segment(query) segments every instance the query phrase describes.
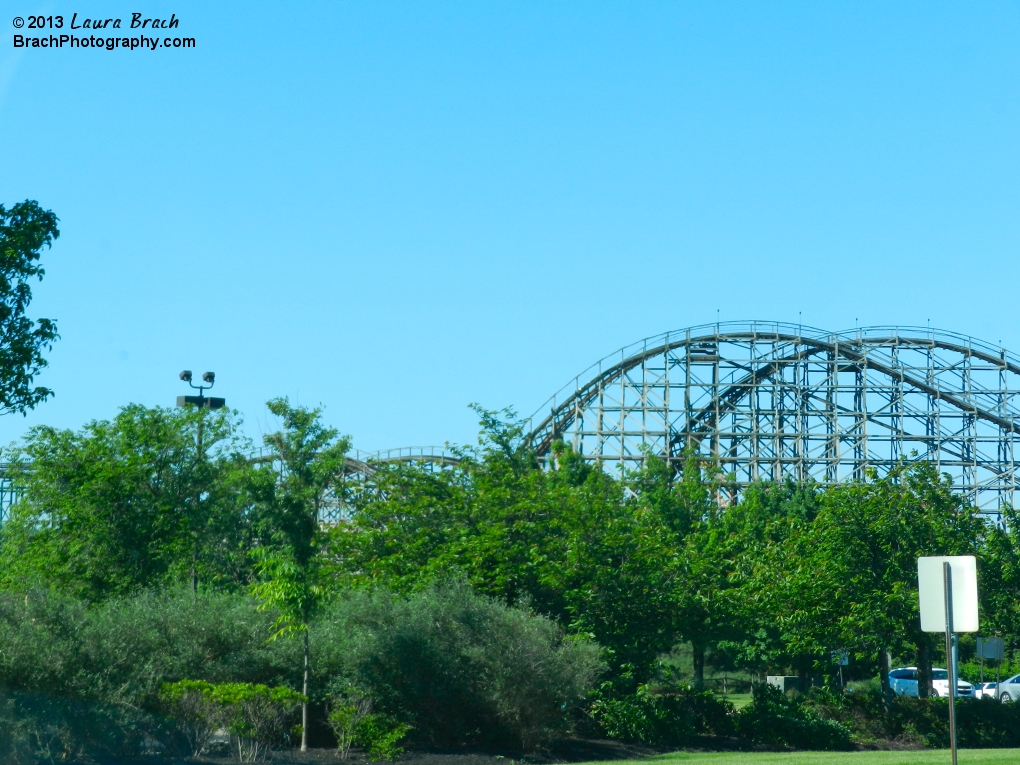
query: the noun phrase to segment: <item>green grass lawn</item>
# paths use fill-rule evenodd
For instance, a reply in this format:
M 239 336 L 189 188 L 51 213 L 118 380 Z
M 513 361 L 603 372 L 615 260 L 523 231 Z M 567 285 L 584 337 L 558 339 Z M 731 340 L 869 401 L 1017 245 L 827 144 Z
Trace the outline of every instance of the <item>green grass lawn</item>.
M 719 697 L 726 699 L 732 703 L 737 710 L 741 709 L 749 704 L 752 699 L 752 693 L 732 693 Z
M 916 751 L 810 752 L 698 753 L 679 752 L 630 761 L 619 761 L 612 765 L 723 765 L 950 765 L 950 750 L 922 750 Z M 1020 762 L 1020 749 L 985 749 L 981 750 L 960 750 L 958 754 L 959 765 L 1013 765 Z

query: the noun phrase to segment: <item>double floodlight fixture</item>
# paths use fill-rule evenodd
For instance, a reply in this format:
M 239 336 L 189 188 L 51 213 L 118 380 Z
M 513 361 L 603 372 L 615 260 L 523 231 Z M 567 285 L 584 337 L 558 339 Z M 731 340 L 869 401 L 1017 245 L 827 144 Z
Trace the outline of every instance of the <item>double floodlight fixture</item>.
M 190 405 L 215 409 L 225 406 L 225 399 L 204 396 L 204 391 L 213 387 L 215 380 L 215 372 L 207 371 L 202 376 L 202 380 L 208 385 L 196 385 L 193 381 L 192 370 L 184 370 L 179 375 L 180 380 L 187 382 L 190 387 L 199 391 L 199 396 L 177 396 L 177 405 L 182 407 Z

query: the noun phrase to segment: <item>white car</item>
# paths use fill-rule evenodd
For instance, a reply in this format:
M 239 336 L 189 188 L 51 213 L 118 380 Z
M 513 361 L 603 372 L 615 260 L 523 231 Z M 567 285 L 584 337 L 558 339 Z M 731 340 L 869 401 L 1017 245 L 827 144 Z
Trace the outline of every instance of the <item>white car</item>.
M 995 699 L 997 696 L 997 682 L 984 682 L 975 687 L 974 698 L 990 698 Z
M 902 667 L 890 670 L 889 677 L 891 690 L 897 695 L 918 696 L 918 671 L 916 667 Z M 937 697 L 949 697 L 949 687 L 948 670 L 941 668 L 932 668 L 932 696 Z M 957 686 L 957 698 L 969 697 L 974 697 L 974 686 L 968 682 L 958 679 Z
M 1020 674 L 1000 682 L 997 694 L 999 700 L 1005 703 L 1010 703 L 1014 701 L 1020 701 Z

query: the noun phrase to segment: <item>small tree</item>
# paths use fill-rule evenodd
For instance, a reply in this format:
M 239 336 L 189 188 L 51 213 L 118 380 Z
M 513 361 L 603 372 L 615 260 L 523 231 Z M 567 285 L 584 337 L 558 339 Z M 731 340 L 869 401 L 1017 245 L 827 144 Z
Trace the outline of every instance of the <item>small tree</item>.
M 274 610 L 279 614 L 273 639 L 301 634 L 303 642 L 303 673 L 302 692 L 307 699 L 310 670 L 308 627 L 314 612 L 325 596 L 321 581 L 321 550 L 324 539 L 320 526 L 320 514 L 331 492 L 335 497 L 341 484 L 349 440 L 321 423 L 321 409 L 294 408 L 286 398 L 276 398 L 267 403 L 269 410 L 283 421 L 283 429 L 264 437 L 265 444 L 274 451 L 274 462 L 251 472 L 251 489 L 256 502 L 261 505 L 268 543 L 254 550 L 259 581 L 252 588 L 263 609 Z M 306 700 L 302 705 L 301 751 L 307 751 L 308 708 Z
M 265 759 L 273 745 L 285 739 L 291 714 L 298 704 L 305 704 L 308 698 L 285 687 L 271 688 L 262 684 L 240 683 L 211 684 L 203 681 L 184 680 L 176 683 L 163 685 L 160 697 L 170 713 L 181 725 L 196 756 L 202 751 L 218 728 L 223 727 L 229 732 L 240 762 L 253 762 Z
M 331 706 L 327 720 L 337 740 L 337 754 L 340 759 L 348 759 L 350 750 L 357 736 L 359 728 L 366 717 L 370 714 L 372 706 L 371 699 L 364 695 L 349 694 L 336 696 L 331 699 Z
M 178 729 L 185 740 L 191 755 L 197 757 L 201 754 L 217 730 L 218 724 L 210 696 L 214 686 L 207 682 L 195 680 L 183 680 L 172 684 L 168 683 L 163 685 L 160 694 L 160 699 L 166 712 L 177 721 Z

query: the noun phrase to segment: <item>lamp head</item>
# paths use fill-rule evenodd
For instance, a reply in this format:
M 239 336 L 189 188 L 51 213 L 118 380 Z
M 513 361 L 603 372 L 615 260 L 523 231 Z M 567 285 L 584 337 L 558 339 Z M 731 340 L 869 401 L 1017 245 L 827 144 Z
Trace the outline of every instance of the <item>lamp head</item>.
M 192 372 L 189 370 L 185 370 L 180 373 L 179 377 L 182 381 L 191 382 L 192 378 Z
M 208 372 L 204 373 L 202 379 L 206 382 L 211 384 L 214 383 L 215 377 L 215 373 L 210 371 L 206 371 Z

